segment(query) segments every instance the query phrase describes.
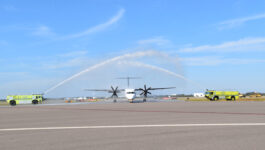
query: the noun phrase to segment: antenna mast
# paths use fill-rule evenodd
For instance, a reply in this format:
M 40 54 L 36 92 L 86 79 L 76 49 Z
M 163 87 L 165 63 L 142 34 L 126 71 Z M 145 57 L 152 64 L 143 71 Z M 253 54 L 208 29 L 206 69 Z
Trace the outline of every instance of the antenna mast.
M 127 86 L 130 87 L 130 79 L 140 79 L 140 77 L 121 77 L 116 79 L 126 79 L 127 81 Z

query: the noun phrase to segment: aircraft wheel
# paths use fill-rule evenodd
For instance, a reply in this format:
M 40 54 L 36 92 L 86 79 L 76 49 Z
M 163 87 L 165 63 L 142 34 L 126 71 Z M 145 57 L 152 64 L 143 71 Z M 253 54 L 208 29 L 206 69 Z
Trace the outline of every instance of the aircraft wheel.
M 146 102 L 146 99 L 143 99 L 143 102 Z
M 116 99 L 112 101 L 115 103 L 118 101 Z

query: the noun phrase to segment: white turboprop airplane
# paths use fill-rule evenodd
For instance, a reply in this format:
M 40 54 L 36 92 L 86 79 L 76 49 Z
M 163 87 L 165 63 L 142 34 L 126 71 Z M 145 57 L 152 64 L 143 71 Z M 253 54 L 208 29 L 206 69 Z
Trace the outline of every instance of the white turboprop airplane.
M 145 84 L 144 87 L 145 88 L 132 89 L 132 88 L 120 89 L 119 90 L 117 86 L 114 90 L 113 86 L 111 86 L 111 89 L 84 89 L 87 91 L 101 91 L 105 92 L 112 93 L 112 96 L 110 97 L 114 98 L 113 102 L 116 102 L 116 97 L 117 99 L 118 95 L 117 93 L 121 93 L 123 91 L 125 92 L 125 96 L 129 101 L 129 102 L 133 103 L 133 101 L 136 97 L 136 91 L 141 91 L 143 92 L 139 95 L 143 95 L 144 96 L 143 101 L 144 102 L 146 102 L 147 95 L 152 93 L 148 91 L 155 90 L 171 89 L 176 87 L 157 88 L 153 88 L 151 87 L 147 88 Z M 129 88 L 129 80 L 132 79 L 138 79 L 135 77 L 128 77 L 124 78 L 117 78 L 120 79 L 127 79 L 128 86 Z

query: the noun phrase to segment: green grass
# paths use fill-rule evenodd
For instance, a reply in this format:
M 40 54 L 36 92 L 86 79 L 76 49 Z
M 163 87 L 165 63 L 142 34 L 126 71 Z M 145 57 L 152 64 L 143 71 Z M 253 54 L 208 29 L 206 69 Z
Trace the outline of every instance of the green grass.
M 265 97 L 260 97 L 256 98 L 242 98 L 237 101 L 265 101 Z

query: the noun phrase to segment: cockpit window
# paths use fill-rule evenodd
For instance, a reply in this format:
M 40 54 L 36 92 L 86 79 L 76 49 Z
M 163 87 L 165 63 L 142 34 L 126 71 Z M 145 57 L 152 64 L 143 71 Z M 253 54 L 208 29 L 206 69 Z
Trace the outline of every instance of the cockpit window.
M 127 94 L 134 94 L 136 92 L 127 92 Z

